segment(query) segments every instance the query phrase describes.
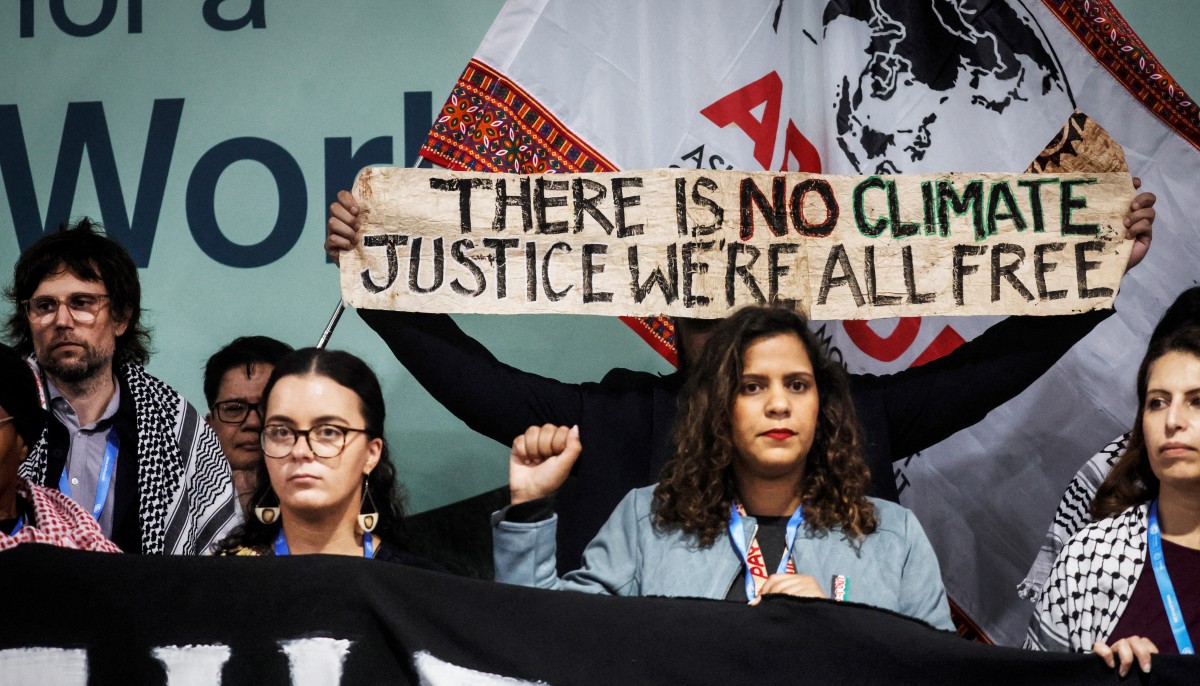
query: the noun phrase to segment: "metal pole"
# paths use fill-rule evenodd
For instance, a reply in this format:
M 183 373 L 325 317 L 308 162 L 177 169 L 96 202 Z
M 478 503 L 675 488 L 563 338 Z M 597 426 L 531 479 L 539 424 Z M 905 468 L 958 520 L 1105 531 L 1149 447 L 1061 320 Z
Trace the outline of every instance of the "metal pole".
M 340 300 L 328 323 L 315 346 L 319 349 L 324 349 L 326 346 L 345 309 L 345 302 Z
M 337 305 L 316 345 L 317 349 L 324 349 L 326 346 L 344 311 L 346 306 L 344 301 L 339 300 Z M 420 167 L 425 160 L 422 156 L 418 155 L 412 167 Z

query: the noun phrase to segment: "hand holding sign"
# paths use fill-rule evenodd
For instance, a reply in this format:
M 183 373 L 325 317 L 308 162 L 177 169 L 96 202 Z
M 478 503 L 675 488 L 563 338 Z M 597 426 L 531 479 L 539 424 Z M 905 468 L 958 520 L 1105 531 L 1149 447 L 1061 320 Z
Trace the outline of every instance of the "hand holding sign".
M 509 482 L 511 494 L 511 501 L 514 505 L 551 495 L 561 487 L 582 450 L 578 427 L 566 427 L 547 424 L 542 426 L 532 426 L 514 440 L 510 454 Z
M 329 218 L 327 224 L 327 236 L 324 247 L 327 254 L 334 262 L 340 264 L 340 256 L 343 251 L 354 249 L 358 242 L 357 230 L 358 226 L 358 206 L 352 194 L 346 190 L 340 190 L 337 196 L 337 201 L 331 204 Z
M 1156 201 L 1156 197 L 1153 193 L 1143 192 L 1136 196 L 1130 206 L 1130 211 L 1124 222 L 1126 229 L 1125 238 L 1134 241 L 1126 269 L 1127 271 L 1138 265 L 1148 252 L 1152 239 L 1152 228 L 1155 215 L 1154 205 Z M 1137 177 L 1133 177 L 1133 184 L 1135 189 L 1141 189 L 1141 180 Z
M 1111 306 L 1123 270 L 1139 263 L 1149 245 L 1154 196 L 1134 193 L 1122 149 L 1096 123 L 1077 111 L 1022 175 L 968 173 L 854 177 L 782 173 L 662 169 L 601 174 L 553 175 L 478 174 L 372 167 L 360 173 L 353 196 L 342 194 L 331 210 L 327 251 L 344 251 L 342 286 L 345 300 L 358 307 L 430 312 L 543 313 L 720 318 L 742 305 L 790 300 L 814 319 L 866 319 L 895 316 L 998 314 L 1066 314 Z

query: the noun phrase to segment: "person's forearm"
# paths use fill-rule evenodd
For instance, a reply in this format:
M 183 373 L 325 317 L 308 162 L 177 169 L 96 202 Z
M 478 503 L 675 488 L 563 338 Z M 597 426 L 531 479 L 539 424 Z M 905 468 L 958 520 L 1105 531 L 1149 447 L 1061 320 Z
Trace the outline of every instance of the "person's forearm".
M 1019 394 L 1043 375 L 1074 345 L 1085 337 L 1101 322 L 1113 313 L 1110 309 L 1073 315 L 1009 317 L 947 355 L 926 365 L 887 376 L 863 380 L 883 395 L 892 438 L 891 447 L 892 459 L 901 459 L 925 449 L 980 421 L 990 412 Z
M 570 426 L 580 422 L 580 387 L 520 370 L 499 361 L 480 343 L 466 335 L 448 315 L 374 310 L 359 310 L 360 316 L 387 344 L 395 356 L 430 395 L 474 430 L 506 445 L 530 425 L 548 423 Z

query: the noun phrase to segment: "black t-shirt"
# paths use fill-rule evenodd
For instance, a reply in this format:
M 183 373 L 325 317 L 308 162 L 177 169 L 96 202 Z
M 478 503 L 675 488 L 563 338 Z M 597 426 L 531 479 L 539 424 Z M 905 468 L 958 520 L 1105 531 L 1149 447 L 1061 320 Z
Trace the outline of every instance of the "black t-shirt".
M 787 524 L 790 517 L 786 516 L 754 516 L 758 525 L 757 531 L 755 536 L 761 550 L 765 567 L 769 576 L 775 573 L 787 546 Z M 745 566 L 744 561 L 726 596 L 725 600 L 748 602 L 745 585 Z

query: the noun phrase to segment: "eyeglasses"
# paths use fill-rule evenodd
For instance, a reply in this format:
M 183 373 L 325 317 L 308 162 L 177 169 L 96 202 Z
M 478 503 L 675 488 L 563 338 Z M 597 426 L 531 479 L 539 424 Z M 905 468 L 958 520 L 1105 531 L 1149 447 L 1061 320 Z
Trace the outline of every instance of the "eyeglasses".
M 306 430 L 299 430 L 283 424 L 268 424 L 263 429 L 260 441 L 265 456 L 273 458 L 284 458 L 290 454 L 299 436 L 304 436 L 313 454 L 319 458 L 332 458 L 340 455 L 344 448 L 348 433 L 353 432 L 367 433 L 365 429 L 357 429 L 330 424 L 321 424 Z
M 10 416 L 8 417 L 0 418 L 0 424 L 2 424 L 6 422 L 13 421 L 15 420 L 15 417 Z
M 75 323 L 86 324 L 94 322 L 104 303 L 111 299 L 107 294 L 74 293 L 61 300 L 54 296 L 40 296 L 21 301 L 29 319 L 38 323 L 46 323 L 52 321 L 57 314 L 60 304 L 66 304 Z
M 262 415 L 260 407 L 256 404 L 252 404 L 242 400 L 229 400 L 216 403 L 213 407 L 214 412 L 217 418 L 222 422 L 230 424 L 240 424 L 246 420 L 251 410 L 258 414 L 261 420 Z

